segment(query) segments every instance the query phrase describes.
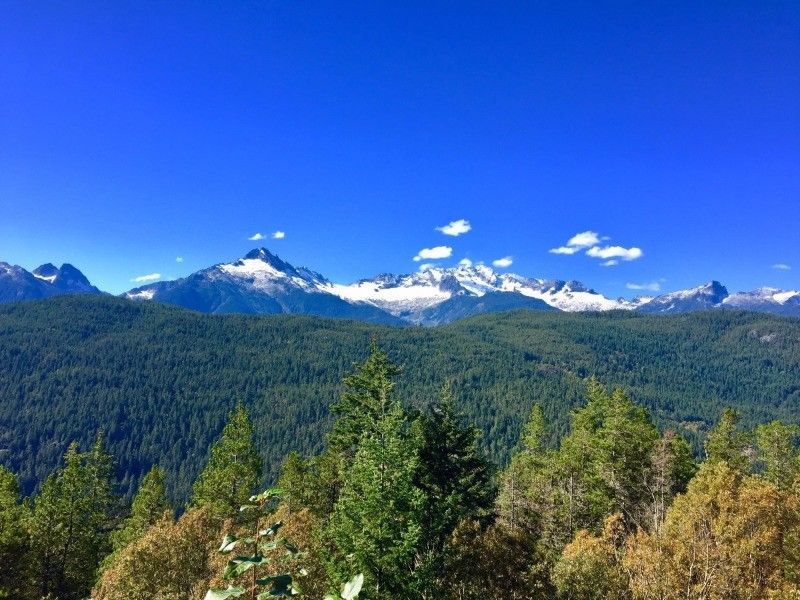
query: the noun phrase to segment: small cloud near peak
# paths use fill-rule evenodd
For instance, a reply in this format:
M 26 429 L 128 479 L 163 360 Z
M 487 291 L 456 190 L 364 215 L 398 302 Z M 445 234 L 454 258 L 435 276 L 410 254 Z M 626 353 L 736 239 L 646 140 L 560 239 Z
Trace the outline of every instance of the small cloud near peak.
M 659 281 L 655 281 L 647 283 L 627 283 L 626 285 L 627 289 L 638 291 L 642 291 L 657 292 L 661 290 L 661 286 Z
M 130 280 L 131 282 L 138 283 L 142 283 L 146 282 L 155 281 L 161 278 L 161 274 L 156 273 L 149 274 L 138 276 Z
M 422 248 L 417 255 L 413 257 L 414 262 L 419 262 L 423 260 L 436 260 L 448 258 L 452 255 L 452 248 L 447 246 L 438 246 L 430 248 Z
M 446 235 L 455 237 L 466 233 L 471 230 L 471 225 L 468 220 L 460 219 L 451 222 L 445 225 L 434 229 Z

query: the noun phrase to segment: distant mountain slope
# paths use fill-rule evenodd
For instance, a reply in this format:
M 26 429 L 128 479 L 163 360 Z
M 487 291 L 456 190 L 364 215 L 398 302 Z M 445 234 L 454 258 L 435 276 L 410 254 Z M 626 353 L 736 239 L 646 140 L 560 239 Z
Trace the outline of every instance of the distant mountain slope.
M 156 282 L 130 290 L 122 296 L 134 300 L 154 300 L 206 313 L 227 314 L 304 314 L 395 325 L 409 324 L 431 326 L 486 312 L 496 312 L 518 308 L 572 312 L 624 310 L 655 314 L 670 314 L 694 311 L 732 308 L 800 317 L 800 291 L 765 288 L 731 294 L 717 280 L 691 289 L 670 292 L 653 298 L 609 298 L 578 281 L 532 278 L 495 270 L 483 264 L 462 264 L 452 267 L 432 267 L 404 275 L 384 274 L 350 284 L 334 283 L 319 273 L 303 267 L 296 267 L 264 248 L 256 248 L 237 261 L 216 264 L 177 280 Z M 65 263 L 60 269 L 49 263 L 29 272 L 20 267 L 0 262 L 0 303 L 78 293 L 101 294 L 76 267 Z
M 420 314 L 420 321 L 430 325 L 445 324 L 468 317 L 486 313 L 491 313 L 522 309 L 559 312 L 558 310 L 541 300 L 523 295 L 517 292 L 510 293 L 500 292 L 489 292 L 481 296 L 465 295 L 456 295 L 429 308 L 424 309 Z
M 264 248 L 258 248 L 233 263 L 221 263 L 175 281 L 155 283 L 132 290 L 124 295 L 130 299 L 157 300 L 203 312 L 271 314 L 282 313 L 309 314 L 389 324 L 407 323 L 430 326 L 443 324 L 471 315 L 520 308 L 573 312 L 631 310 L 652 314 L 666 314 L 723 308 L 733 308 L 800 317 L 800 292 L 767 288 L 730 295 L 724 285 L 715 281 L 690 289 L 672 292 L 655 297 L 641 297 L 630 300 L 609 298 L 577 281 L 531 278 L 511 273 L 500 273 L 483 264 L 461 264 L 454 267 L 432 267 L 414 273 L 398 275 L 386 273 L 350 284 L 334 283 L 318 273 L 305 268 L 295 267 Z
M 609 299 L 579 282 L 528 278 L 510 273 L 498 273 L 486 265 L 479 264 L 446 268 L 435 267 L 407 275 L 382 274 L 373 279 L 365 279 L 349 285 L 331 284 L 326 288 L 332 293 L 350 301 L 369 302 L 393 314 L 415 322 L 427 324 L 426 315 L 437 313 L 432 307 L 458 296 L 480 297 L 486 294 L 503 293 L 514 293 L 538 300 L 542 303 L 530 303 L 531 307 L 548 309 L 548 307 L 571 312 L 598 310 L 632 309 L 640 304 L 636 301 L 618 300 Z
M 30 272 L 21 267 L 0 261 L 0 303 L 44 298 L 57 295 L 70 294 L 101 294 L 100 290 L 93 286 L 85 276 L 75 267 L 67 263 L 63 264 L 60 269 L 49 263 L 45 264 Z
M 498 273 L 484 265 L 432 268 L 406 275 L 385 274 L 348 285 L 334 283 L 314 271 L 293 266 L 264 248 L 258 248 L 235 262 L 218 264 L 176 281 L 160 282 L 133 289 L 125 294 L 128 299 L 162 301 L 202 312 L 275 314 L 280 313 L 310 314 L 392 324 L 404 322 L 426 325 L 442 324 L 467 315 L 504 310 L 499 307 L 571 311 L 633 309 L 640 305 L 641 301 L 611 300 L 578 282 L 527 278 L 512 274 Z M 509 294 L 502 301 L 496 294 Z
M 155 300 L 207 313 L 292 314 L 303 314 L 360 320 L 370 322 L 389 324 L 402 324 L 401 320 L 370 304 L 349 302 L 319 289 L 329 283 L 319 274 L 303 268 L 296 268 L 265 249 L 255 249 L 235 262 L 215 265 L 174 281 L 160 282 L 140 287 L 125 293 L 126 298 L 138 300 Z
M 668 293 L 656 297 L 639 307 L 638 311 L 651 314 L 670 314 L 704 310 L 728 308 L 772 313 L 790 316 L 800 316 L 800 291 L 786 291 L 773 288 L 762 288 L 749 292 L 741 292 L 730 294 L 725 286 L 716 281 L 711 281 L 706 284 L 691 289 Z
M 435 397 L 444 381 L 451 381 L 460 405 L 483 432 L 483 443 L 495 461 L 504 461 L 533 402 L 541 402 L 555 432 L 565 432 L 570 409 L 582 401 L 585 378 L 596 374 L 604 384 L 626 386 L 634 400 L 649 407 L 660 424 L 675 427 L 695 440 L 727 404 L 742 411 L 747 425 L 780 417 L 795 422 L 800 411 L 800 320 L 728 310 L 655 317 L 628 312 L 577 314 L 528 310 L 477 316 L 437 328 L 385 327 L 350 321 L 287 315 L 257 317 L 237 315 L 209 316 L 153 302 L 133 302 L 106 296 L 64 296 L 43 301 L 7 304 L 0 308 L 0 461 L 20 473 L 27 492 L 57 464 L 70 439 L 88 443 L 98 428 L 105 429 L 127 492 L 154 461 L 167 468 L 172 499 L 185 499 L 213 439 L 221 430 L 227 411 L 242 400 L 253 412 L 257 442 L 271 477 L 289 450 L 319 451 L 330 422 L 328 411 L 352 362 L 363 358 L 373 334 L 403 368 L 397 392 L 407 402 L 420 407 Z

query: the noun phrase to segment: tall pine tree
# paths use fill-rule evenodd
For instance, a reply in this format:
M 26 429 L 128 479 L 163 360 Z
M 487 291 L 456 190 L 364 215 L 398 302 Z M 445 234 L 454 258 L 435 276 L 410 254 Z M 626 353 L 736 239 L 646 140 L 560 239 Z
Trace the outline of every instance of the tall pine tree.
M 155 464 L 142 480 L 137 493 L 133 500 L 129 517 L 123 522 L 122 527 L 111 535 L 112 546 L 115 554 L 133 541 L 140 538 L 147 530 L 151 526 L 162 519 L 166 514 L 171 512 L 165 493 L 165 471 Z
M 99 564 L 109 550 L 110 512 L 114 501 L 111 482 L 112 459 L 104 450 L 102 434 L 98 437 L 93 447 L 88 453 L 79 453 L 76 443 L 71 445 L 66 453 L 64 467 L 48 478 L 35 502 L 32 521 L 31 536 L 35 580 L 41 597 L 51 594 L 59 599 L 68 600 L 86 597 L 95 581 Z
M 425 496 L 425 509 L 423 513 L 423 542 L 418 560 L 427 573 L 426 580 L 433 580 L 441 570 L 445 543 L 461 520 L 470 519 L 487 523 L 492 512 L 494 499 L 491 468 L 478 446 L 479 433 L 476 427 L 463 425 L 463 416 L 457 411 L 449 385 L 445 385 L 438 403 L 434 403 L 420 418 L 422 441 L 420 452 L 420 464 L 416 483 Z
M 210 506 L 216 516 L 223 518 L 237 515 L 240 506 L 247 503 L 248 499 L 260 481 L 262 466 L 262 460 L 253 443 L 253 429 L 246 409 L 240 404 L 230 415 L 221 435 L 211 448 L 209 460 L 194 485 L 191 507 Z
M 29 534 L 30 516 L 28 507 L 20 502 L 20 491 L 16 476 L 11 471 L 0 465 L 0 598 L 22 598 L 27 591 L 30 542 Z
M 419 583 L 415 568 L 415 558 L 422 534 L 422 513 L 425 501 L 424 494 L 413 483 L 417 474 L 420 439 L 412 434 L 406 415 L 398 403 L 392 402 L 373 428 L 372 432 L 361 440 L 351 467 L 345 474 L 344 485 L 325 531 L 325 537 L 331 548 L 328 566 L 332 590 L 355 573 L 364 573 L 365 582 L 361 597 L 377 600 L 387 598 L 402 599 L 419 597 Z
M 752 468 L 751 462 L 747 451 L 752 441 L 751 434 L 741 429 L 739 425 L 740 417 L 738 412 L 730 408 L 725 408 L 717 425 L 709 432 L 705 442 L 706 457 L 709 462 L 725 462 L 734 469 L 742 473 L 749 473 Z
M 401 370 L 378 345 L 376 339 L 370 341 L 370 353 L 366 361 L 355 366 L 354 371 L 344 378 L 344 390 L 338 403 L 333 406 L 332 411 L 338 417 L 328 437 L 328 446 L 334 452 L 342 454 L 348 461 L 354 457 L 361 438 L 374 432 L 377 424 L 392 407 L 392 394 L 395 386 L 394 379 Z

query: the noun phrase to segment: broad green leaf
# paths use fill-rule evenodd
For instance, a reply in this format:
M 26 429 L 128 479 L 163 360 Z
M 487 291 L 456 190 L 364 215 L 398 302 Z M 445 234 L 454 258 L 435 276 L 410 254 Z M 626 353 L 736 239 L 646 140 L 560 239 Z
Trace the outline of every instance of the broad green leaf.
M 292 576 L 289 574 L 282 574 L 280 575 L 265 577 L 257 580 L 256 584 L 264 586 L 270 585 L 272 587 L 269 591 L 259 594 L 258 598 L 264 598 L 296 595 L 299 592 L 294 589 L 292 585 Z
M 283 493 L 281 489 L 276 487 L 268 489 L 257 495 L 255 495 L 250 498 L 250 502 L 254 502 L 261 503 L 274 498 L 280 497 Z
M 212 589 L 208 591 L 204 597 L 204 600 L 224 600 L 228 598 L 241 596 L 245 593 L 244 589 L 236 587 L 228 587 L 226 590 Z
M 268 528 L 260 530 L 258 535 L 265 536 L 274 536 L 277 532 L 284 524 L 280 521 L 273 524 Z
M 228 579 L 236 578 L 255 566 L 265 564 L 267 561 L 260 555 L 250 557 L 242 556 L 238 556 L 234 559 L 228 562 L 222 577 Z
M 280 542 L 276 541 L 271 541 L 266 543 L 260 544 L 258 546 L 259 551 L 266 553 L 276 549 L 279 546 Z
M 218 551 L 222 553 L 226 554 L 232 551 L 239 542 L 238 538 L 232 535 L 226 535 L 223 540 L 221 545 Z
M 358 596 L 363 585 L 364 578 L 363 574 L 358 574 L 345 584 L 343 589 L 342 596 L 343 600 L 352 600 Z

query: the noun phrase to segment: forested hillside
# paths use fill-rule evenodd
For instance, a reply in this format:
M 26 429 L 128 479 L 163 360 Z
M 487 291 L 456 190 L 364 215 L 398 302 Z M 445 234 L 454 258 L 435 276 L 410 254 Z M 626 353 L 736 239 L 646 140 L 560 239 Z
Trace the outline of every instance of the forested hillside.
M 585 379 L 594 374 L 602 384 L 623 386 L 635 402 L 650 409 L 657 424 L 675 426 L 699 447 L 699 437 L 727 405 L 738 409 L 746 426 L 779 418 L 795 423 L 800 412 L 800 320 L 758 314 L 726 312 L 654 317 L 626 314 L 567 314 L 526 311 L 481 316 L 434 329 L 378 327 L 361 323 L 292 316 L 207 316 L 154 303 L 136 303 L 108 297 L 61 297 L 5 306 L 0 311 L 0 460 L 18 474 L 24 491 L 29 493 L 59 464 L 69 443 L 75 439 L 85 448 L 103 428 L 125 494 L 130 494 L 156 461 L 168 472 L 167 491 L 173 501 L 184 501 L 230 411 L 240 400 L 252 414 L 256 444 L 264 460 L 266 479 L 273 479 L 284 457 L 294 448 L 305 454 L 320 451 L 331 422 L 328 409 L 340 392 L 343 375 L 367 354 L 369 337 L 375 336 L 402 368 L 396 393 L 407 406 L 423 406 L 435 399 L 444 381 L 450 381 L 459 407 L 482 430 L 482 442 L 492 459 L 503 464 L 519 438 L 521 425 L 537 401 L 551 424 L 547 440 L 550 445 L 568 430 L 569 412 L 585 394 Z

